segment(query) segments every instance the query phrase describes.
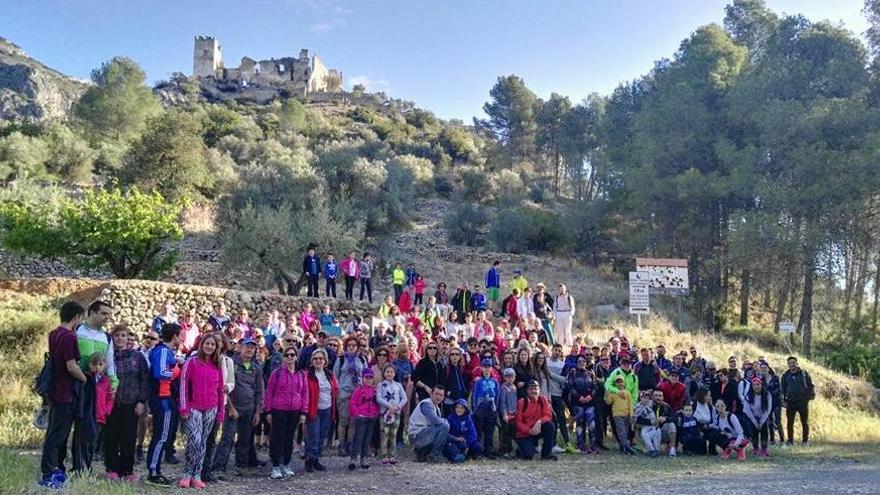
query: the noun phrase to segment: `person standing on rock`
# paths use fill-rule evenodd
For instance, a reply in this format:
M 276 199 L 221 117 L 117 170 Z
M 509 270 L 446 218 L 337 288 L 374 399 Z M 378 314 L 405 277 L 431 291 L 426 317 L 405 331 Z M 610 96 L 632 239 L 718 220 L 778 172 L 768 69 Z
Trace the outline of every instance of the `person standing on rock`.
M 345 259 L 338 265 L 343 274 L 345 283 L 344 294 L 345 299 L 351 301 L 353 298 L 353 289 L 355 281 L 361 274 L 361 263 L 357 262 L 355 251 L 351 251 L 346 259 Z M 363 288 L 361 294 L 361 300 L 363 297 Z
M 362 259 L 359 264 L 360 280 L 360 291 L 359 300 L 363 302 L 365 291 L 367 295 L 369 303 L 372 304 L 372 289 L 371 278 L 374 267 L 374 263 L 369 252 L 365 252 Z
M 495 260 L 487 271 L 485 279 L 485 284 L 490 308 L 494 309 L 498 303 L 500 296 L 501 278 L 499 270 L 500 262 L 499 260 Z
M 308 282 L 307 297 L 319 297 L 318 284 L 318 280 L 321 273 L 321 266 L 320 259 L 316 256 L 314 247 L 310 247 L 303 259 L 302 266 L 302 271 Z
M 326 256 L 326 260 L 323 271 L 325 280 L 325 296 L 336 298 L 336 282 L 338 275 L 338 266 L 335 260 L 333 253 L 328 253 Z
M 231 321 L 230 317 L 226 313 L 227 309 L 225 303 L 221 301 L 222 302 L 216 302 L 213 307 L 214 311 L 208 318 L 207 323 L 217 332 L 225 332 Z
M 397 262 L 393 271 L 392 272 L 392 281 L 394 293 L 394 303 L 398 305 L 401 296 L 403 292 L 404 284 L 406 280 L 406 275 L 404 270 L 399 262 Z
M 556 328 L 556 341 L 566 347 L 571 347 L 573 343 L 572 327 L 575 313 L 575 303 L 573 297 L 569 294 L 565 285 L 560 283 L 557 290 L 557 294 L 554 301 L 553 310 L 555 316 Z
M 173 302 L 170 300 L 166 300 L 163 304 L 159 314 L 154 319 L 151 326 L 152 330 L 159 332 L 166 323 L 178 323 L 178 317 L 175 312 L 175 308 Z

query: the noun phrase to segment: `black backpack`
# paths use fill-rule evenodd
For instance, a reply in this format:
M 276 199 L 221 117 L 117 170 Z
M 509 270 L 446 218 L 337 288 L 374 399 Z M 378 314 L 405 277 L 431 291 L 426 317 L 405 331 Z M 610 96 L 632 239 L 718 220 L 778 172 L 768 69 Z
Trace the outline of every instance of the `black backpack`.
M 47 399 L 54 385 L 54 365 L 50 355 L 47 351 L 44 355 L 44 363 L 32 386 L 32 391 L 36 394 Z

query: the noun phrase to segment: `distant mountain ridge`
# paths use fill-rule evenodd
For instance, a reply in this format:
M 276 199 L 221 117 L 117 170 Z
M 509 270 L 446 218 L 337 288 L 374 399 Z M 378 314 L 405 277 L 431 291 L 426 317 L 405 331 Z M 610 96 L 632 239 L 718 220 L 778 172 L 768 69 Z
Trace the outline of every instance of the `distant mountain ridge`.
M 0 37 L 0 121 L 6 120 L 17 122 L 41 123 L 49 121 L 66 120 L 73 105 L 88 87 L 87 83 L 68 76 L 48 67 L 28 56 L 25 51 L 5 38 Z

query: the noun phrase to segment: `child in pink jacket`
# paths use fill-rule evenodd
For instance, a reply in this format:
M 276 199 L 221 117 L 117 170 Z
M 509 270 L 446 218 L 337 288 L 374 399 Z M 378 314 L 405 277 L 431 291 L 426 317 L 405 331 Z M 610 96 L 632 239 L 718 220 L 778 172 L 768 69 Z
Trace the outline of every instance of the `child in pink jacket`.
M 362 374 L 363 379 L 361 385 L 354 390 L 349 403 L 349 411 L 350 417 L 355 423 L 354 439 L 351 448 L 351 459 L 347 469 L 352 470 L 357 468 L 358 460 L 361 469 L 366 469 L 370 467 L 366 462 L 368 455 L 368 447 L 373 435 L 373 431 L 379 415 L 379 406 L 376 400 L 376 391 L 373 381 L 375 372 L 370 368 L 365 368 Z

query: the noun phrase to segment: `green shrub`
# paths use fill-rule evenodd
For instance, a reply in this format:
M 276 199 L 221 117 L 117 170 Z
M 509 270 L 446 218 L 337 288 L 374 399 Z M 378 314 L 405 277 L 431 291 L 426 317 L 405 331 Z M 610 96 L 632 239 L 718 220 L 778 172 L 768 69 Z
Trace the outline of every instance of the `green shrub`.
M 469 246 L 473 246 L 477 244 L 478 238 L 481 231 L 485 228 L 488 218 L 484 207 L 478 204 L 463 201 L 457 203 L 449 210 L 444 219 L 444 225 L 447 231 L 449 241 L 456 244 L 463 244 Z
M 503 208 L 498 214 L 490 230 L 490 237 L 498 250 L 519 253 L 526 251 L 546 251 L 558 254 L 566 253 L 570 247 L 566 233 L 557 215 L 552 211 L 530 206 Z

